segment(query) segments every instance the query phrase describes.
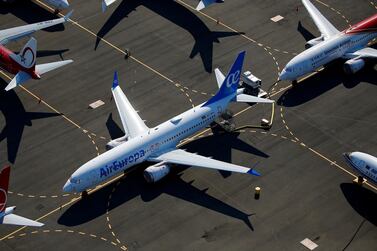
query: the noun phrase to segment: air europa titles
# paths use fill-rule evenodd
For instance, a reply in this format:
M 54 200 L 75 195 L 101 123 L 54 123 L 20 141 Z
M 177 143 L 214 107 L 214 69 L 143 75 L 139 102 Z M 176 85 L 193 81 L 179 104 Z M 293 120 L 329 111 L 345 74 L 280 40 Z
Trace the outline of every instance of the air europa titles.
M 118 171 L 118 170 L 123 168 L 129 164 L 138 162 L 137 161 L 137 160 L 145 156 L 145 151 L 143 150 L 139 150 L 139 151 L 135 153 L 130 155 L 119 161 L 117 160 L 114 161 L 110 164 L 102 168 L 100 168 L 100 178 L 105 177 L 106 177 L 114 172 Z

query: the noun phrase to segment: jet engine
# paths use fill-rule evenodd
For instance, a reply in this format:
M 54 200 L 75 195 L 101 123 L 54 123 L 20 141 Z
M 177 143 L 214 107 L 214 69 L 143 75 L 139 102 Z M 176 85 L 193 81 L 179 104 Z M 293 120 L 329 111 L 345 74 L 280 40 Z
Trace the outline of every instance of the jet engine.
M 106 144 L 106 149 L 109 150 L 118 146 L 127 141 L 128 139 L 127 135 L 124 136 L 119 138 L 114 139 L 110 141 Z
M 365 61 L 363 59 L 359 58 L 354 58 L 356 59 L 351 59 L 345 62 L 343 68 L 345 73 L 349 74 L 353 74 L 357 72 L 363 68 L 365 64 Z
M 324 41 L 324 37 L 322 36 L 315 38 L 310 40 L 306 42 L 305 47 L 307 49 L 308 49 Z
M 160 180 L 164 177 L 170 172 L 170 168 L 167 164 L 163 163 L 158 163 L 145 169 L 143 174 L 145 179 L 148 183 L 154 183 Z

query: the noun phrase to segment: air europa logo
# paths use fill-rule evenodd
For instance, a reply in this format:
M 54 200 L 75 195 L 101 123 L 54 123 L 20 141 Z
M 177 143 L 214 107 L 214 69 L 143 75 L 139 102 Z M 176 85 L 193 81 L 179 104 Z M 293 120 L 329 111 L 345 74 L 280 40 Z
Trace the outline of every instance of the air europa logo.
M 7 199 L 7 194 L 5 190 L 0 188 L 0 212 L 4 211 L 5 207 L 6 207 Z
M 230 74 L 229 75 L 227 79 L 226 86 L 229 88 L 235 84 L 238 84 L 240 73 L 239 69 L 238 71 L 235 72 Z

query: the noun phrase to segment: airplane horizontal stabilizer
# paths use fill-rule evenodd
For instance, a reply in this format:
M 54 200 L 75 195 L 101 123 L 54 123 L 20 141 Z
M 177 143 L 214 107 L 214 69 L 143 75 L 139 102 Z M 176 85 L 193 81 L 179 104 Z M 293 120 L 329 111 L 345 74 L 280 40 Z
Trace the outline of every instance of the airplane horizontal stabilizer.
M 44 224 L 39 222 L 28 219 L 24 217 L 13 214 L 7 214 L 9 215 L 5 215 L 2 220 L 2 224 L 18 225 L 25 226 L 29 226 L 40 227 L 44 225 Z
M 28 73 L 21 71 L 20 72 L 15 75 L 15 76 L 11 81 L 5 88 L 6 91 L 8 91 L 18 86 L 30 79 L 31 77 Z
M 42 75 L 48 72 L 56 69 L 66 65 L 73 62 L 73 60 L 63 60 L 65 61 L 60 61 L 49 63 L 36 65 L 35 70 L 35 71 L 38 75 Z

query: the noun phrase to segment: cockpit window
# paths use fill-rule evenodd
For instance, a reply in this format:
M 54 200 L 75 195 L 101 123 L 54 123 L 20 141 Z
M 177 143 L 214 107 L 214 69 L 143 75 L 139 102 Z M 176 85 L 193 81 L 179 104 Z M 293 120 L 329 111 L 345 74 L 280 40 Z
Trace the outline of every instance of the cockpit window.
M 288 67 L 285 69 L 287 72 L 292 72 L 292 68 Z
M 78 184 L 80 183 L 80 179 L 73 177 L 71 177 L 70 180 L 71 183 Z

